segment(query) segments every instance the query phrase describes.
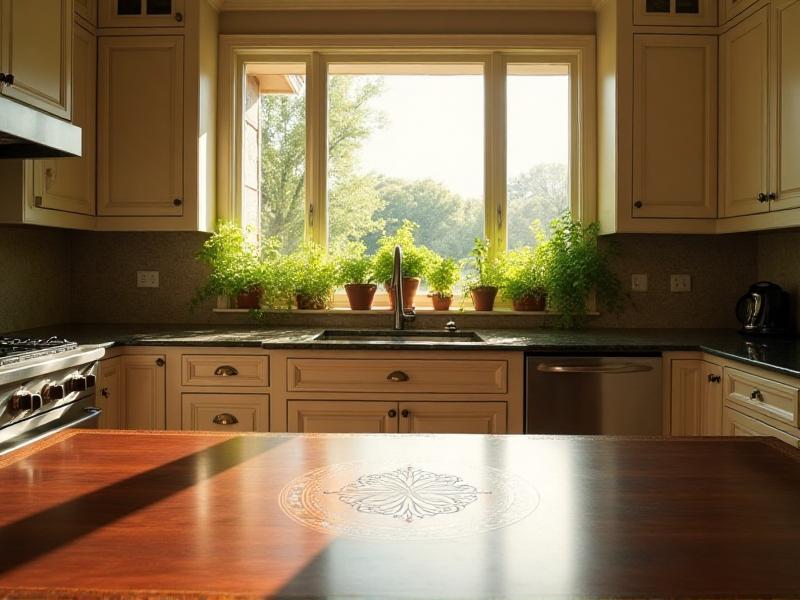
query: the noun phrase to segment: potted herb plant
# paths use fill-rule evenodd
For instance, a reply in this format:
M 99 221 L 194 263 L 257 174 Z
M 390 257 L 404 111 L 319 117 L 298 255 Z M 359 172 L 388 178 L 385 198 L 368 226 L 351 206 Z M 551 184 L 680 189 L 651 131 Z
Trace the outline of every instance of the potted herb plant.
M 542 241 L 536 248 L 527 246 L 513 250 L 507 253 L 506 266 L 502 288 L 503 297 L 511 300 L 515 311 L 544 311 L 546 306 L 546 262 L 547 242 Z
M 599 225 L 595 223 L 584 226 L 578 221 L 574 221 L 568 212 L 552 222 L 552 235 L 544 250 L 544 259 L 546 263 L 546 284 L 550 309 L 560 313 L 560 324 L 564 327 L 574 327 L 584 325 L 587 317 L 587 302 L 592 290 L 596 292 L 597 303 L 613 313 L 621 309 L 623 301 L 622 285 L 610 265 L 614 247 L 598 244 Z
M 338 284 L 344 286 L 347 295 L 351 310 L 371 310 L 377 287 L 373 282 L 374 281 L 372 258 L 365 254 L 366 249 L 363 243 L 356 243 L 348 245 L 337 260 Z
M 453 297 L 453 290 L 461 275 L 459 263 L 454 259 L 447 257 L 440 257 L 435 265 L 431 267 L 427 277 L 430 290 L 429 295 L 431 297 L 434 310 L 441 311 L 446 311 L 450 309 Z
M 259 253 L 257 244 L 248 242 L 241 228 L 233 222 L 220 222 L 215 233 L 206 241 L 195 257 L 211 269 L 206 283 L 197 290 L 192 302 L 195 306 L 206 299 L 216 296 L 226 296 L 235 299 L 237 308 L 258 308 L 263 291 Z
M 502 257 L 491 257 L 489 241 L 481 238 L 476 238 L 473 248 L 470 253 L 473 271 L 467 280 L 467 287 L 469 291 L 476 311 L 492 311 L 496 297 L 503 280 L 504 265 Z
M 332 296 L 338 280 L 336 265 L 321 247 L 310 244 L 285 258 L 284 266 L 292 283 L 297 308 L 303 310 L 320 310 L 331 306 Z
M 389 294 L 390 302 L 393 308 L 394 296 L 392 292 L 391 282 L 393 271 L 395 246 L 400 246 L 403 253 L 403 291 L 404 309 L 410 309 L 414 307 L 416 294 L 421 279 L 427 276 L 431 265 L 435 258 L 435 254 L 425 246 L 416 246 L 414 238 L 414 230 L 418 227 L 415 223 L 405 220 L 399 229 L 392 235 L 385 235 L 378 242 L 378 249 L 374 258 L 374 275 L 377 282 L 382 283 Z

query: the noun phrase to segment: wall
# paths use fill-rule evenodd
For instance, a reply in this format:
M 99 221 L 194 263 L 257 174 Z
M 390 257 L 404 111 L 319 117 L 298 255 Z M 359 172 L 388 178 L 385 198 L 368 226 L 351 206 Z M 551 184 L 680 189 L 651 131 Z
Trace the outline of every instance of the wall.
M 178 323 L 239 323 L 248 321 L 248 316 L 213 314 L 211 301 L 193 312 L 188 307 L 195 288 L 205 275 L 205 269 L 192 258 L 206 236 L 193 233 L 75 233 L 70 234 L 73 280 L 82 282 L 72 287 L 71 317 L 76 322 Z M 603 315 L 592 320 L 593 327 L 736 327 L 733 308 L 737 300 L 757 276 L 757 237 L 752 235 L 708 236 L 661 236 L 625 235 L 603 240 L 617 245 L 616 271 L 627 288 L 632 273 L 649 273 L 649 292 L 633 294 L 625 312 L 621 316 Z M 268 315 L 267 323 L 273 325 L 346 326 L 388 327 L 391 319 L 387 314 L 334 316 L 292 313 Z M 509 328 L 542 326 L 543 318 L 489 315 L 468 315 L 460 318 L 469 320 L 469 326 Z M 690 273 L 693 277 L 693 291 L 684 295 L 668 292 L 668 278 L 671 273 Z M 160 270 L 161 287 L 157 289 L 136 289 L 136 270 Z M 447 318 L 430 316 L 417 319 L 418 327 L 439 327 Z
M 774 282 L 783 287 L 792 297 L 794 303 L 795 323 L 800 333 L 800 231 L 777 231 L 758 234 L 757 280 L 765 280 Z
M 58 324 L 69 321 L 70 286 L 68 233 L 64 231 L 47 228 L 0 226 L 0 261 L 2 276 L 0 288 L 0 332 Z

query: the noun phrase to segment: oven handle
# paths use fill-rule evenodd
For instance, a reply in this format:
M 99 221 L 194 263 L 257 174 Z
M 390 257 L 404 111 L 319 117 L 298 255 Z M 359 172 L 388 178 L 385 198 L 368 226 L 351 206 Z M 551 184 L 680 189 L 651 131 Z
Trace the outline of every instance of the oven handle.
M 23 447 L 50 437 L 64 430 L 76 427 L 81 424 L 99 417 L 103 410 L 98 407 L 91 406 L 83 409 L 84 414 L 64 424 L 46 430 L 39 434 L 26 439 L 20 443 L 1 452 L 0 454 L 6 454 L 17 450 Z
M 612 364 L 602 365 L 555 365 L 542 363 L 537 366 L 537 370 L 544 373 L 555 373 L 559 374 L 582 373 L 618 374 L 642 372 L 652 371 L 653 367 L 648 365 L 629 363 Z

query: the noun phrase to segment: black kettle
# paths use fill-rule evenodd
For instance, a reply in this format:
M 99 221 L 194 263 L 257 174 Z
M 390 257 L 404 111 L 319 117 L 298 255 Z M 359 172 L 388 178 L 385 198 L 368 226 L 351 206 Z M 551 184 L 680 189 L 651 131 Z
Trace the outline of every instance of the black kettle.
M 742 333 L 765 335 L 785 335 L 791 332 L 790 300 L 788 293 L 776 284 L 769 282 L 759 282 L 751 285 L 747 293 L 737 301 L 736 311 L 737 317 L 742 326 Z

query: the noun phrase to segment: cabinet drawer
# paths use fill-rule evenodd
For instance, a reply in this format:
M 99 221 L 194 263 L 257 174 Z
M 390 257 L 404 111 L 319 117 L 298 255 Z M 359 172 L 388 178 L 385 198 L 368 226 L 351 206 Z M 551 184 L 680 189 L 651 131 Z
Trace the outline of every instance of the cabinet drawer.
M 245 387 L 269 387 L 269 356 L 229 355 L 182 355 L 182 386 Z
M 798 422 L 798 388 L 790 386 L 734 369 L 725 368 L 725 389 L 728 399 L 732 402 L 746 407 L 751 410 L 790 425 L 797 426 Z
M 800 447 L 800 439 L 789 434 L 739 412 L 726 407 L 723 414 L 723 428 L 725 436 L 742 437 L 753 436 L 774 437 L 795 447 Z
M 288 403 L 288 416 L 287 423 L 289 432 L 308 433 L 398 433 L 398 418 L 397 403 L 390 401 L 320 401 L 291 400 Z
M 507 418 L 507 406 L 505 402 L 399 402 L 399 433 L 496 434 L 507 434 L 506 422 Z
M 508 387 L 508 366 L 505 360 L 443 360 L 395 359 L 288 359 L 287 387 L 289 392 L 310 392 L 419 393 L 451 393 L 464 395 L 481 394 L 506 394 Z
M 186 393 L 181 395 L 182 421 L 182 430 L 200 431 L 265 432 L 269 430 L 268 416 L 269 402 L 269 396 L 257 394 L 204 394 Z

